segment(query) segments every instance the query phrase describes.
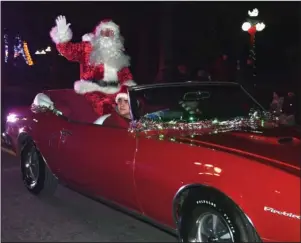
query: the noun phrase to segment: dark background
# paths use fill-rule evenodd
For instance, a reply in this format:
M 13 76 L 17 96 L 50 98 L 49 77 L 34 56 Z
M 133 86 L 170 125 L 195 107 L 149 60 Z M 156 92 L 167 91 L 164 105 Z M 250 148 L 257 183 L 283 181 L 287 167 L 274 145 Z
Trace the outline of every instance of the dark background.
M 7 90 L 7 84 L 11 84 L 24 86 L 23 92 L 47 88 L 73 87 L 73 82 L 79 78 L 79 65 L 68 61 L 58 54 L 49 36 L 49 31 L 55 24 L 55 18 L 59 15 L 65 15 L 73 31 L 73 41 L 80 41 L 83 34 L 93 31 L 95 27 L 102 19 L 110 18 L 120 25 L 122 35 L 125 37 L 125 47 L 132 60 L 131 68 L 136 82 L 140 84 L 156 82 L 156 77 L 160 69 L 160 57 L 164 57 L 165 65 L 175 66 L 182 63 L 186 64 L 191 70 L 197 67 L 207 68 L 213 65 L 220 54 L 226 53 L 234 66 L 237 59 L 241 61 L 241 69 L 245 68 L 249 50 L 249 35 L 241 30 L 241 25 L 246 19 L 248 10 L 259 8 L 259 17 L 266 25 L 264 31 L 256 33 L 257 77 L 254 81 L 262 92 L 268 89 L 267 100 L 271 100 L 271 91 L 276 90 L 301 92 L 300 83 L 300 26 L 300 2 L 1 2 L 1 23 L 2 33 L 8 33 L 11 42 L 16 34 L 20 34 L 23 40 L 27 41 L 35 65 L 30 67 L 24 64 L 5 64 L 2 59 L 2 88 Z M 50 45 L 54 51 L 47 55 L 34 55 L 35 51 Z M 4 50 L 2 40 L 2 55 Z

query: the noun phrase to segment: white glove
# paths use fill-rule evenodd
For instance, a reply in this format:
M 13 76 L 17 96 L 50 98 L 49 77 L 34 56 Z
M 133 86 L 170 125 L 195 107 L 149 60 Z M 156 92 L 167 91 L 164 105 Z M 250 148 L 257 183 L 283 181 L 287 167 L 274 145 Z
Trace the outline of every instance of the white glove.
M 40 94 L 37 94 L 34 100 L 33 104 L 36 106 L 44 107 L 47 108 L 52 109 L 54 108 L 54 104 L 48 96 L 43 93 L 38 93 Z
M 72 38 L 72 33 L 71 28 L 68 27 L 72 24 L 68 23 L 68 25 L 65 16 L 63 16 L 61 15 L 56 18 L 56 26 L 51 29 L 50 34 L 51 37 L 54 43 L 57 44 L 69 42 Z
M 56 22 L 57 30 L 59 34 L 65 34 L 69 28 L 69 26 L 72 24 L 68 23 L 67 25 L 66 17 L 61 15 L 57 17 Z

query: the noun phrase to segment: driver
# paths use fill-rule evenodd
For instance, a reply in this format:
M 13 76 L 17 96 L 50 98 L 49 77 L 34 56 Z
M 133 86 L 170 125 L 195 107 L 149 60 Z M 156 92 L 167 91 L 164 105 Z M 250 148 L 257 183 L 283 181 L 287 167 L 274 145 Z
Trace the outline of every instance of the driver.
M 107 114 L 97 119 L 94 123 L 95 124 L 99 125 L 114 126 L 126 128 L 128 128 L 131 120 L 130 109 L 128 98 L 128 94 L 126 93 L 118 93 L 115 99 L 116 105 L 115 109 L 111 114 Z
M 199 110 L 198 106 L 199 108 L 200 102 L 198 101 L 180 101 L 179 103 L 183 109 L 189 113 L 189 115 L 199 115 L 203 113 Z

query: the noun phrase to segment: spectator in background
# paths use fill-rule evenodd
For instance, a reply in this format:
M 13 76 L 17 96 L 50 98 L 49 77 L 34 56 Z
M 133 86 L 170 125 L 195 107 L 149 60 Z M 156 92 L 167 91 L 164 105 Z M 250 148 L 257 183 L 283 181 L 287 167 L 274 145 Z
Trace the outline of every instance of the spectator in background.
M 173 72 L 174 72 L 172 64 L 170 62 L 166 62 L 164 66 L 163 67 L 159 67 L 159 69 L 155 78 L 155 83 L 173 82 Z
M 236 66 L 234 63 L 232 64 L 229 59 L 228 55 L 224 54 L 222 54 L 216 61 L 213 66 L 212 71 L 212 79 L 215 81 L 235 81 Z
M 173 82 L 185 82 L 190 80 L 190 76 L 189 71 L 186 65 L 184 64 L 178 64 L 173 76 Z
M 281 124 L 286 125 L 291 125 L 291 126 L 296 124 L 296 112 L 297 114 L 296 107 L 296 98 L 294 93 L 291 92 L 290 91 L 284 99 L 281 116 L 279 117 Z
M 194 75 L 193 76 L 193 80 L 198 81 L 211 81 L 211 77 L 209 73 L 203 69 L 200 68 L 196 70 L 196 74 Z
M 282 109 L 284 100 L 284 98 L 279 96 L 279 94 L 275 92 L 273 92 L 273 97 L 272 101 L 270 105 L 270 111 L 277 115 L 280 115 L 282 113 Z
M 295 94 L 292 92 L 288 92 L 287 96 L 285 97 L 283 106 L 283 110 L 285 114 L 290 115 L 296 116 L 297 111 L 296 108 L 297 103 Z

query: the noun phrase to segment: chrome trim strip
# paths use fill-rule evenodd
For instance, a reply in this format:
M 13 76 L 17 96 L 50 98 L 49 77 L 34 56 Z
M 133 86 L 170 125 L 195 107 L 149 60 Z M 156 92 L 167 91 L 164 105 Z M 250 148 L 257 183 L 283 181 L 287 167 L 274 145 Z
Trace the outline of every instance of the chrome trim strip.
M 152 88 L 167 87 L 178 87 L 176 86 L 183 87 L 187 87 L 197 85 L 203 86 L 207 85 L 214 86 L 219 86 L 223 85 L 228 86 L 240 86 L 238 83 L 232 82 L 210 81 L 198 82 L 200 81 L 191 81 L 187 80 L 187 82 L 183 82 L 177 83 L 179 82 L 166 83 L 150 84 L 133 86 L 129 87 L 129 91 L 135 91 Z

